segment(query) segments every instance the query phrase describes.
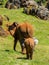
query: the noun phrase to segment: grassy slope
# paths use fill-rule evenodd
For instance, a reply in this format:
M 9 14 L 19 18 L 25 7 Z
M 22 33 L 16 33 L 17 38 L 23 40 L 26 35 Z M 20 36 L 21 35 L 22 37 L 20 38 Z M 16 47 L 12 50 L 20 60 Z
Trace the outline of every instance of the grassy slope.
M 5 9 L 0 8 L 0 13 L 1 15 L 5 15 L 5 13 L 8 17 L 9 15 L 10 21 L 10 22 L 17 21 L 15 22 L 21 23 L 25 21 L 29 21 L 27 22 L 34 26 L 35 31 L 34 36 L 39 40 L 39 44 L 36 46 L 33 57 L 33 60 L 28 60 L 22 59 L 26 57 L 27 56 L 23 55 L 19 52 L 21 52 L 20 46 L 18 41 L 17 47 L 17 51 L 15 51 L 17 52 L 13 51 L 13 37 L 9 36 L 5 38 L 0 37 L 0 65 L 26 65 L 24 64 L 29 65 L 47 65 L 45 64 L 49 65 L 49 21 L 45 21 L 40 19 L 37 19 L 35 16 L 27 15 L 23 13 L 22 14 L 23 9 L 14 10 L 10 10 L 3 8 Z M 16 59 L 19 58 L 21 59 Z

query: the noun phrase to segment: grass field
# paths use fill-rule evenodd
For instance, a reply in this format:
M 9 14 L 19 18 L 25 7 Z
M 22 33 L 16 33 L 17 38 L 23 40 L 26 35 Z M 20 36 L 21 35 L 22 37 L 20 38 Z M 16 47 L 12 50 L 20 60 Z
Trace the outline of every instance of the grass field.
M 13 48 L 13 40 L 14 40 L 12 36 L 8 35 L 9 36 L 5 38 L 1 37 L 0 38 L 0 65 L 49 65 L 49 21 L 48 20 L 46 21 L 47 20 L 42 20 L 38 18 L 34 17 L 36 16 L 27 15 L 23 13 L 23 9 L 22 8 L 17 10 L 15 9 L 16 10 L 12 10 L 14 9 L 10 10 L 3 8 L 4 9 L 0 8 L 0 13 L 1 15 L 5 15 L 5 14 L 10 18 L 10 22 L 14 22 L 15 21 L 19 23 L 21 23 L 27 21 L 29 21 L 27 22 L 34 26 L 35 32 L 34 31 L 34 36 L 39 40 L 39 44 L 35 47 L 33 58 L 32 60 L 28 60 L 24 59 L 26 58 L 26 55 L 21 54 L 21 49 L 18 41 L 17 47 L 17 51 L 14 51 Z M 8 21 L 4 21 L 2 22 L 6 22 Z

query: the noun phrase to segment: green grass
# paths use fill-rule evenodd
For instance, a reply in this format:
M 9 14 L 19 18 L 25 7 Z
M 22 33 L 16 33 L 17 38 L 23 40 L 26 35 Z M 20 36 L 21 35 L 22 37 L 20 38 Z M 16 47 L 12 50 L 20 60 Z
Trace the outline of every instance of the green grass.
M 4 8 L 0 8 L 0 13 L 1 15 L 5 15 L 6 14 L 10 19 L 9 23 L 10 22 L 14 22 L 15 21 L 19 23 L 21 23 L 25 21 L 29 21 L 27 22 L 34 26 L 35 32 L 34 31 L 34 36 L 39 40 L 39 44 L 35 47 L 33 58 L 32 60 L 27 60 L 23 58 L 27 58 L 25 57 L 27 56 L 20 53 L 21 51 L 21 49 L 19 43 L 18 41 L 17 47 L 17 51 L 14 51 L 13 48 L 13 42 L 14 40 L 12 36 L 8 35 L 8 37 L 4 38 L 0 37 L 0 65 L 49 65 L 49 21 L 48 20 L 46 21 L 47 20 L 42 20 L 38 18 L 34 17 L 36 16 L 27 15 L 23 13 L 23 9 L 22 8 L 17 10 L 15 9 L 16 10 L 12 10 L 14 9 L 10 10 Z M 3 22 L 4 24 L 4 21 Z

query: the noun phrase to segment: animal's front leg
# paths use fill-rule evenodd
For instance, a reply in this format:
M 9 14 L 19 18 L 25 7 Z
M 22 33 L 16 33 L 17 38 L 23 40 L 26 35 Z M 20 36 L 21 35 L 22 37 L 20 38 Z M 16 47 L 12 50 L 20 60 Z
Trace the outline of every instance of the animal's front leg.
M 16 47 L 17 41 L 18 40 L 14 39 L 14 49 L 16 52 Z

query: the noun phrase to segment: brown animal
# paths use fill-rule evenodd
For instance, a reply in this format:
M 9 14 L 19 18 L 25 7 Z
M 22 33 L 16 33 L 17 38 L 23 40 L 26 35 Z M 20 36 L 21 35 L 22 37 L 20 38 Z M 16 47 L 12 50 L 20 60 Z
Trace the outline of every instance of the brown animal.
M 26 51 L 27 59 L 32 59 L 33 49 L 34 51 L 34 47 L 35 43 L 34 45 L 34 39 L 30 38 L 26 38 L 28 39 L 25 39 L 24 43 L 26 48 Z
M 28 38 L 29 36 L 31 39 L 34 31 L 32 25 L 31 25 L 28 23 L 24 23 L 18 24 L 14 22 L 14 23 L 10 25 L 8 29 L 10 33 L 14 38 L 14 50 L 17 50 L 15 49 L 16 47 L 17 41 L 19 40 L 22 50 L 22 54 L 24 51 L 24 46 L 25 48 L 24 42 L 24 38 Z

